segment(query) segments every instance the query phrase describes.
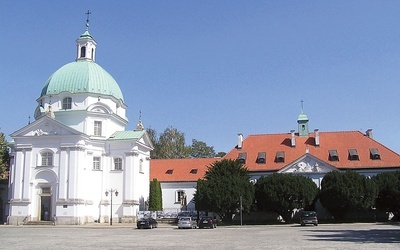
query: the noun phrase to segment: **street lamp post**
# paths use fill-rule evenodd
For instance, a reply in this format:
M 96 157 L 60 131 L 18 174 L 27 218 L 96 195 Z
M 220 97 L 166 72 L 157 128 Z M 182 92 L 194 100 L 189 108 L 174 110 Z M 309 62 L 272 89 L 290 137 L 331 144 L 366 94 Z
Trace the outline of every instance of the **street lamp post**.
M 115 193 L 115 196 L 118 196 L 118 191 L 115 189 L 108 189 L 110 190 L 106 190 L 105 194 L 107 197 L 110 192 L 110 204 L 111 202 L 110 207 L 110 225 L 112 225 L 112 217 L 113 213 L 112 215 L 113 198 L 113 193 Z

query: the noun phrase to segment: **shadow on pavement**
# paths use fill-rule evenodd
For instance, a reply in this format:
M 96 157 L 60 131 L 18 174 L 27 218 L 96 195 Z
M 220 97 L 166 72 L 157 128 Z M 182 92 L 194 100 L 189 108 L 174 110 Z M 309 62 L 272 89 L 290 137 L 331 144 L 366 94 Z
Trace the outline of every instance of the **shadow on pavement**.
M 376 243 L 400 243 L 400 230 L 396 229 L 391 230 L 387 229 L 373 229 L 369 230 L 313 230 L 309 232 L 318 232 L 318 235 L 308 234 L 310 241 L 330 241 L 353 242 Z

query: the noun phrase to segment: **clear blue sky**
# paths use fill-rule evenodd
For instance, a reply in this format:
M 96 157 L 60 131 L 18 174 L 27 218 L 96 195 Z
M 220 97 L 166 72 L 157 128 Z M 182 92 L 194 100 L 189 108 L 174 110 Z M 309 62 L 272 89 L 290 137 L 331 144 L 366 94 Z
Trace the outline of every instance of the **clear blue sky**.
M 96 62 L 114 76 L 123 91 L 130 121 L 127 129 L 133 129 L 138 121 L 140 109 L 145 127 L 151 127 L 160 133 L 169 125 L 185 133 L 188 144 L 193 138 L 205 142 L 217 151 L 229 151 L 237 144 L 237 134 L 284 133 L 297 128 L 296 120 L 301 110 L 299 101 L 304 100 L 304 110 L 310 120 L 310 131 L 318 127 L 321 131 L 366 130 L 372 127 L 375 140 L 400 153 L 400 1 L 337 0 L 333 1 L 271 1 L 234 0 L 218 1 L 129 1 L 92 1 L 17 0 L 0 2 L 0 73 L 1 93 L 0 130 L 8 135 L 26 125 L 33 114 L 44 83 L 52 73 L 65 64 L 75 60 L 76 52 L 75 41 L 85 30 L 86 11 L 90 9 L 90 32 L 98 43 Z

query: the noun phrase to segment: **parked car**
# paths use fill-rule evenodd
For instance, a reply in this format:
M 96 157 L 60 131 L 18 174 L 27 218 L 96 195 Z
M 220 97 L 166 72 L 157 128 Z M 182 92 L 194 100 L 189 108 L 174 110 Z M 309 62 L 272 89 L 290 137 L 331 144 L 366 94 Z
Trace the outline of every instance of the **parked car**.
M 157 228 L 158 226 L 158 224 L 156 220 L 150 217 L 143 217 L 137 221 L 137 228 L 139 229 L 150 228 L 148 229 Z
M 314 211 L 302 211 L 300 215 L 300 222 L 301 226 L 305 226 L 307 224 L 311 224 L 317 226 L 318 226 L 318 222 L 317 213 Z
M 194 229 L 192 228 L 197 228 L 197 225 L 195 220 L 194 220 L 190 217 L 180 217 L 177 226 L 178 224 L 178 229 L 185 228 L 189 228 Z
M 199 220 L 198 225 L 198 227 L 201 229 L 206 227 L 208 228 L 212 228 L 212 229 L 216 228 L 217 224 L 216 225 L 216 220 L 211 217 L 203 217 Z

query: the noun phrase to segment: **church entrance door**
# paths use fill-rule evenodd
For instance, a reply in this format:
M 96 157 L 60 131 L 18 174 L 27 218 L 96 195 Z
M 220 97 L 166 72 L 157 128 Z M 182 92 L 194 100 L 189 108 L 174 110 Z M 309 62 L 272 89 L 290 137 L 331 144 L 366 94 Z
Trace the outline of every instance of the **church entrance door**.
M 51 219 L 51 199 L 51 188 L 49 187 L 42 187 L 41 189 L 40 202 L 40 206 L 39 210 L 40 218 L 41 221 L 50 221 Z

